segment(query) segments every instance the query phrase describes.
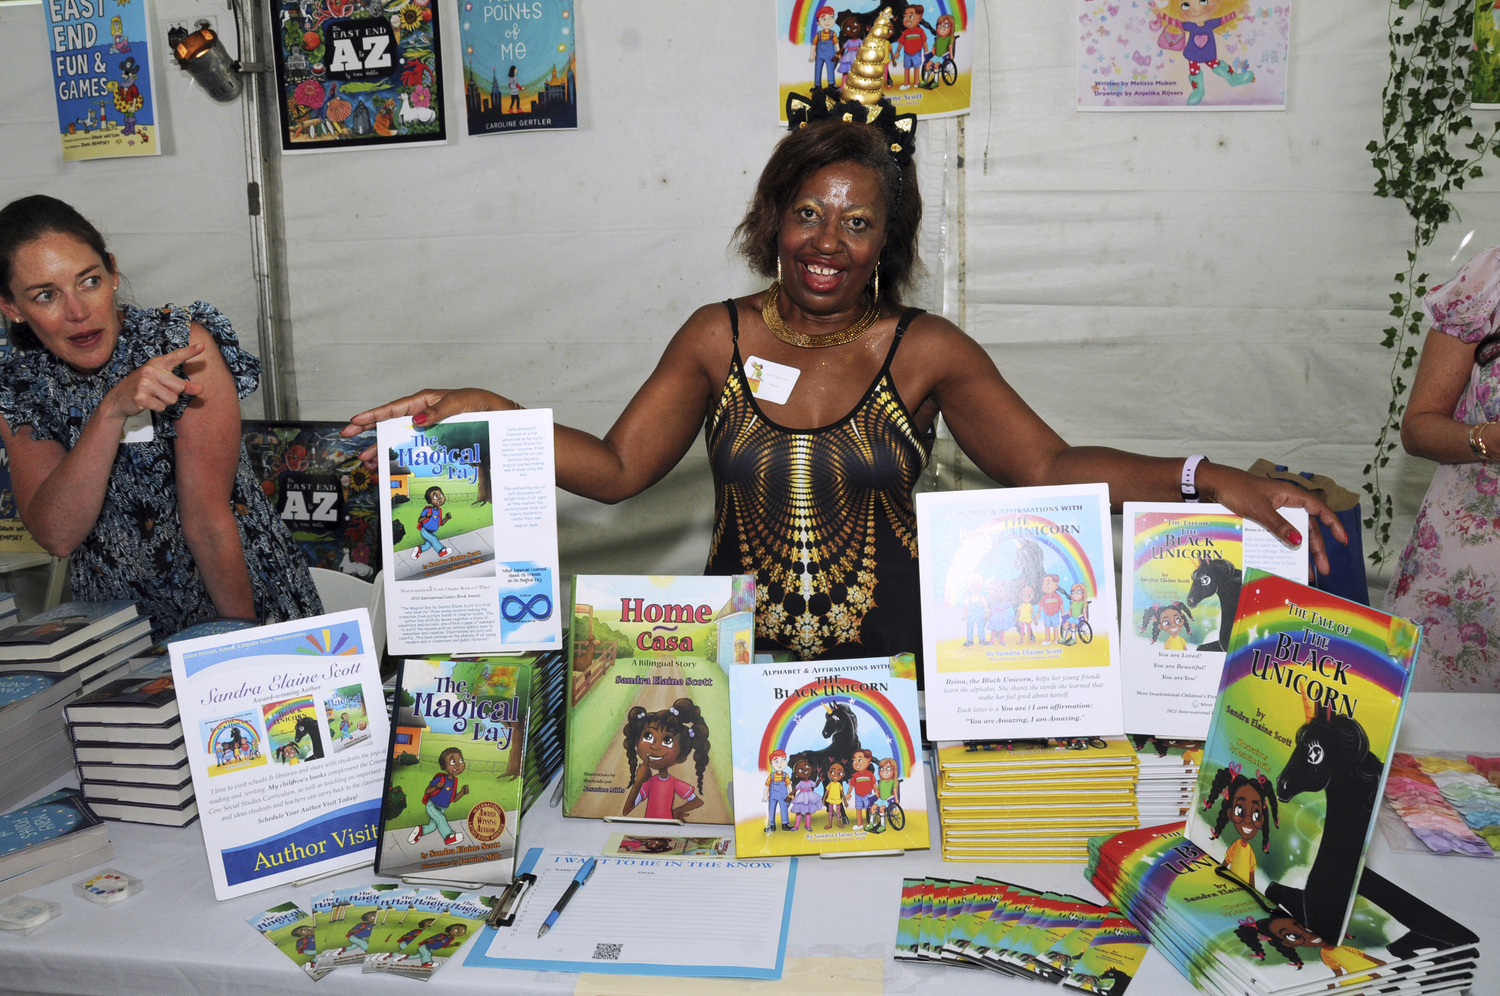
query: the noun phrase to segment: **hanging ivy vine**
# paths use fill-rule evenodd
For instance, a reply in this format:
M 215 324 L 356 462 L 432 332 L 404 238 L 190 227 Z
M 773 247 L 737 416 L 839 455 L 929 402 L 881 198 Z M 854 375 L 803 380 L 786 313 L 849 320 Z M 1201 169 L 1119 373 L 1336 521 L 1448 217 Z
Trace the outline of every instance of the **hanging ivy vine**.
M 1419 253 L 1432 243 L 1439 229 L 1457 214 L 1450 196 L 1483 173 L 1479 162 L 1488 154 L 1500 155 L 1500 122 L 1486 136 L 1470 118 L 1470 60 L 1475 0 L 1390 0 L 1388 16 L 1391 73 L 1382 93 L 1382 135 L 1367 146 L 1378 175 L 1374 194 L 1401 200 L 1413 221 L 1412 246 L 1406 253 L 1406 267 L 1393 278 L 1398 288 L 1390 294 L 1393 324 L 1383 330 L 1382 345 L 1395 352 L 1389 378 L 1390 402 L 1362 488 L 1372 497 L 1371 515 L 1363 521 L 1376 542 L 1369 558 L 1377 567 L 1389 561 L 1393 502 L 1389 487 L 1381 478 L 1397 445 L 1409 387 L 1405 374 L 1416 362 L 1423 329 L 1421 302 L 1427 290 L 1428 273 L 1417 273 Z M 1479 15 L 1489 17 L 1495 0 L 1478 0 Z

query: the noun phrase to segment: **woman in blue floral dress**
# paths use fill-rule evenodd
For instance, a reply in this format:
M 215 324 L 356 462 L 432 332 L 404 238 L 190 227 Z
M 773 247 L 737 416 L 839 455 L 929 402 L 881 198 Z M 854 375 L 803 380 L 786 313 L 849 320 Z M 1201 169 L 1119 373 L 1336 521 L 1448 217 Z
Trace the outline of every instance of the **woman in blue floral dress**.
M 1402 428 L 1406 451 L 1439 462 L 1385 601 L 1385 609 L 1423 625 L 1414 691 L 1500 691 L 1500 480 L 1500 284 L 1500 247 L 1488 248 L 1471 259 L 1450 282 L 1430 289 L 1423 303 L 1433 325 L 1425 343 Z
M 52 554 L 72 557 L 72 587 L 78 601 L 134 599 L 151 619 L 157 639 L 214 616 L 282 622 L 323 611 L 306 563 L 285 525 L 275 516 L 252 473 L 240 439 L 239 401 L 258 387 L 260 362 L 240 348 L 227 319 L 207 303 L 147 310 L 115 302 L 119 273 L 96 228 L 64 202 L 38 194 L 0 208 L 0 310 L 6 318 L 14 348 L 0 367 L 0 438 L 8 451 L 17 509 L 31 534 Z

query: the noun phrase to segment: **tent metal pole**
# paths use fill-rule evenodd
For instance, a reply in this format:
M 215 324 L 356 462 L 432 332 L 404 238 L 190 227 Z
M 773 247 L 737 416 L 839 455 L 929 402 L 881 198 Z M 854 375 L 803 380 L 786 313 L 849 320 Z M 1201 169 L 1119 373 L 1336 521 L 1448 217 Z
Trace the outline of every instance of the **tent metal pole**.
M 244 92 L 243 116 L 247 171 L 247 189 L 253 263 L 259 304 L 258 341 L 262 369 L 261 392 L 265 418 L 272 420 L 296 420 L 299 410 L 295 379 L 280 151 L 280 127 L 273 60 L 267 32 L 269 19 L 262 0 L 240 0 L 234 8 L 242 49 L 242 71 L 249 77 Z

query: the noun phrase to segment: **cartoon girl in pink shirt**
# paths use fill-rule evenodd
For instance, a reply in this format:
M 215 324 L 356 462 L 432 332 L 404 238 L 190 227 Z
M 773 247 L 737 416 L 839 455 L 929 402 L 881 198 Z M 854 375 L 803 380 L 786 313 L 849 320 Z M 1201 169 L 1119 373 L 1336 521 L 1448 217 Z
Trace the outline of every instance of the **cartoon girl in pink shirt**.
M 665 710 L 650 712 L 639 706 L 631 708 L 623 732 L 623 742 L 632 780 L 621 815 L 630 815 L 643 801 L 646 805 L 645 817 L 655 819 L 684 819 L 685 814 L 702 806 L 703 777 L 709 760 L 709 730 L 699 709 L 690 698 L 681 698 Z M 668 769 L 687 759 L 689 753 L 693 757 L 697 778 L 697 788 L 671 775 Z

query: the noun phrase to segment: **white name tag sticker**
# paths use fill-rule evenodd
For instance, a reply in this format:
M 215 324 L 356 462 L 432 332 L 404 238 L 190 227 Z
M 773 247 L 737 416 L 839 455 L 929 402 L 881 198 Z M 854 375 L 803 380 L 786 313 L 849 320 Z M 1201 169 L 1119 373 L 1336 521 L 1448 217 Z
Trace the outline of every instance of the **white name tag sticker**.
M 152 412 L 147 409 L 127 419 L 123 425 L 121 439 L 121 443 L 141 443 L 154 441 L 154 428 L 152 420 Z
M 760 400 L 778 404 L 785 404 L 801 372 L 799 368 L 772 362 L 752 355 L 745 362 L 745 373 L 753 396 Z

